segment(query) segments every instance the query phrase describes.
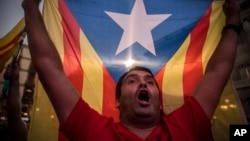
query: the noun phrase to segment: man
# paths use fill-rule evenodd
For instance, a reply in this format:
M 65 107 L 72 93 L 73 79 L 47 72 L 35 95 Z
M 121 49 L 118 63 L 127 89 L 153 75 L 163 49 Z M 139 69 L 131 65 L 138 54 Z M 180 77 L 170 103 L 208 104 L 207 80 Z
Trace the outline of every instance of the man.
M 210 120 L 214 112 L 219 100 L 224 87 L 226 84 L 232 70 L 235 59 L 239 25 L 240 20 L 239 15 L 240 10 L 238 5 L 232 0 L 227 1 L 223 6 L 224 12 L 226 16 L 226 26 L 222 32 L 222 36 L 217 48 L 211 58 L 207 66 L 205 74 L 194 92 L 192 97 L 180 108 L 173 112 L 169 115 L 165 116 L 161 114 L 161 110 L 159 94 L 159 89 L 151 71 L 146 68 L 140 67 L 136 67 L 123 75 L 117 85 L 117 106 L 120 111 L 120 123 L 116 123 L 110 118 L 103 117 L 93 110 L 82 100 L 74 87 L 67 78 L 64 73 L 61 61 L 52 41 L 49 37 L 40 13 L 38 8 L 39 0 L 23 0 L 23 7 L 25 15 L 25 20 L 27 29 L 29 46 L 33 63 L 38 73 L 40 80 L 44 87 L 50 99 L 58 117 L 61 131 L 67 136 L 69 140 L 75 141 L 80 140 L 89 140 L 93 141 L 104 140 L 109 140 L 113 141 L 120 140 L 134 140 L 138 141 L 142 140 L 155 141 L 167 140 L 178 141 L 187 140 L 189 141 L 212 140 Z M 77 121 L 79 118 L 83 120 Z
M 10 132 L 10 136 L 9 141 L 27 141 L 28 133 L 28 129 L 25 123 L 24 122 L 21 118 L 21 105 L 20 101 L 19 84 L 19 68 L 16 63 L 13 67 L 13 65 L 8 65 L 4 74 L 4 78 L 10 80 L 10 84 L 9 86 L 8 93 L 6 101 L 6 108 L 8 123 L 9 130 Z

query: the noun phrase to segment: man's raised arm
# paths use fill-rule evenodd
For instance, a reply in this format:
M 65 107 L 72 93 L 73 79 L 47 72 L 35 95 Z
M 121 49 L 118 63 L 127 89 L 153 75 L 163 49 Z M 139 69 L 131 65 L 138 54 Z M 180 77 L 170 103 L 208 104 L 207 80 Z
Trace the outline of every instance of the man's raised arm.
M 194 96 L 201 105 L 210 119 L 212 117 L 215 110 L 219 102 L 222 93 L 224 88 L 227 83 L 234 65 L 236 54 L 238 38 L 239 27 L 240 19 L 240 9 L 238 4 L 233 0 L 229 0 L 224 3 L 223 7 L 224 13 L 226 17 L 226 22 L 224 30 L 222 31 L 222 35 L 219 43 L 216 49 L 208 63 L 205 74 L 200 83 L 194 94 Z
M 32 61 L 37 71 L 40 80 L 50 99 L 55 110 L 59 120 L 61 124 L 65 121 L 78 100 L 80 98 L 73 86 L 67 78 L 64 73 L 63 67 L 58 53 L 53 43 L 48 34 L 43 21 L 41 14 L 39 10 L 39 4 L 41 0 L 23 0 L 22 6 L 24 11 L 25 20 L 28 38 L 29 47 Z

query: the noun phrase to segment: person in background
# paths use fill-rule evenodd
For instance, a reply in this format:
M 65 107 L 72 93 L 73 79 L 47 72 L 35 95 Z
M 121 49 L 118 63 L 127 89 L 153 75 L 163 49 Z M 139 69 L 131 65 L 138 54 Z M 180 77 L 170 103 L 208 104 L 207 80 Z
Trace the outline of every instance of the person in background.
M 60 130 L 70 141 L 80 141 L 84 140 L 89 141 L 109 140 L 110 141 L 177 141 L 209 141 L 213 140 L 210 121 L 217 106 L 222 92 L 227 82 L 233 68 L 236 52 L 240 20 L 240 9 L 238 4 L 233 0 L 229 0 L 224 3 L 223 8 L 226 19 L 226 24 L 223 29 L 220 41 L 208 64 L 204 75 L 193 94 L 182 106 L 168 115 L 161 114 L 160 95 L 160 91 L 157 83 L 153 75 L 149 69 L 142 67 L 136 67 L 131 69 L 120 78 L 116 88 L 116 105 L 120 112 L 120 122 L 115 123 L 113 119 L 101 115 L 89 107 L 87 103 L 83 101 L 78 93 L 65 74 L 63 68 L 59 55 L 55 47 L 46 30 L 39 8 L 40 0 L 23 0 L 22 6 L 24 10 L 28 39 L 29 47 L 31 55 L 32 61 L 37 71 L 40 80 L 57 114 L 60 124 Z
M 20 70 L 17 64 L 11 65 L 13 64 L 9 65 L 8 65 L 5 71 L 4 75 L 4 79 L 7 80 L 7 79 L 10 80 L 10 84 L 9 86 L 7 95 L 6 100 L 6 108 L 8 123 L 9 130 L 10 132 L 10 136 L 9 141 L 27 141 L 28 133 L 28 129 L 24 121 L 22 120 L 21 115 L 21 104 L 19 88 L 19 70 Z

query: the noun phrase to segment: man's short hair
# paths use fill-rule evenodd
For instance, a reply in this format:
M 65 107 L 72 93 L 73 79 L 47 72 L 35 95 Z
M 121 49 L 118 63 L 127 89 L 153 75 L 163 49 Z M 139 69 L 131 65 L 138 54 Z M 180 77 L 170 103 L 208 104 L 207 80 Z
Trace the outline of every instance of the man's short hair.
M 135 70 L 143 71 L 147 72 L 151 75 L 154 76 L 151 70 L 145 67 L 139 66 L 135 66 L 131 68 L 120 77 L 116 86 L 116 99 L 119 99 L 121 95 L 121 88 L 123 80 L 128 73 Z M 158 83 L 156 81 L 157 88 L 159 89 Z

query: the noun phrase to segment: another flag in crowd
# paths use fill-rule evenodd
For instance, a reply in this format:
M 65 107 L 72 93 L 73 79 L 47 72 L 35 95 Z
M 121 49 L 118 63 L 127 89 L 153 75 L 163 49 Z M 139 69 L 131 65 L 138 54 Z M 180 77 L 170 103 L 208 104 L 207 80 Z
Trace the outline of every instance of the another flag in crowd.
M 9 61 L 12 56 L 14 56 L 15 53 L 19 46 L 19 43 L 22 39 L 23 41 L 23 31 L 25 24 L 24 19 L 21 19 L 10 32 L 8 32 L 5 36 L 0 39 L 0 71 L 1 73 L 7 61 Z

